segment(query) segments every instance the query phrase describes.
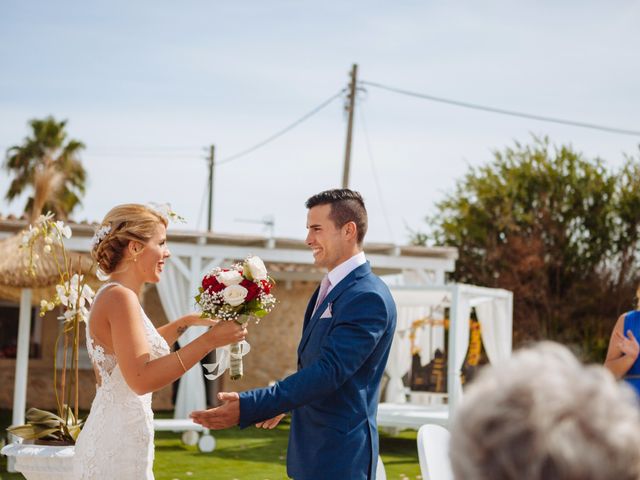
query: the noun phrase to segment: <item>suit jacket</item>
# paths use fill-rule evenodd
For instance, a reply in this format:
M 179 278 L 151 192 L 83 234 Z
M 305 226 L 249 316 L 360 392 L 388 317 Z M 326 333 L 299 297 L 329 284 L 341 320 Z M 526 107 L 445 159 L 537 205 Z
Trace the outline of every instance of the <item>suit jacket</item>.
M 378 454 L 378 436 L 376 418 L 380 383 L 388 357 L 396 324 L 396 308 L 389 290 L 382 280 L 373 274 L 368 262 L 355 269 L 332 289 L 312 315 L 318 293 L 317 289 L 307 305 L 301 341 L 298 348 L 298 372 L 269 387 L 240 393 L 240 427 L 243 428 L 292 410 L 292 416 L 287 461 L 287 474 L 296 480 L 347 480 L 374 479 Z

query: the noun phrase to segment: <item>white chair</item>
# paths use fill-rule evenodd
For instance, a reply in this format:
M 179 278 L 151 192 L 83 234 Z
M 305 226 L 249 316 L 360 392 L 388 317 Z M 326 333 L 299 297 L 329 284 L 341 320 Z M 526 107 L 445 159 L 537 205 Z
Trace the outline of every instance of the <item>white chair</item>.
M 453 480 L 453 474 L 451 468 L 449 456 L 449 446 L 450 434 L 448 430 L 440 425 L 430 424 L 425 424 L 420 427 L 418 431 L 417 440 L 420 468 L 423 479 L 434 480 Z
M 380 456 L 378 456 L 378 459 L 376 471 L 376 480 L 386 480 L 386 474 L 382 460 Z

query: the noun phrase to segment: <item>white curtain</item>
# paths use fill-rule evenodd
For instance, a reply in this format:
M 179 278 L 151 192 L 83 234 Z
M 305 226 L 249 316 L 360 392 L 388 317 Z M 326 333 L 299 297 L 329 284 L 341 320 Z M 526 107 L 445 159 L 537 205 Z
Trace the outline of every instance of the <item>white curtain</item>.
M 482 341 L 490 363 L 497 363 L 509 357 L 512 349 L 512 319 L 509 312 L 510 306 L 510 302 L 506 299 L 499 298 L 479 304 L 475 308 L 476 314 L 481 326 Z
M 173 321 L 195 310 L 193 298 L 197 292 L 191 291 L 191 282 L 174 262 L 172 257 L 166 264 L 161 280 L 157 285 L 161 303 L 169 321 Z M 192 411 L 206 409 L 206 397 L 203 373 L 201 366 L 198 362 L 187 372 L 180 379 L 175 406 L 174 419 L 187 419 Z M 179 346 L 184 346 L 206 331 L 206 327 L 190 327 L 178 340 Z
M 396 328 L 386 368 L 386 372 L 389 377 L 389 381 L 387 384 L 384 401 L 392 403 L 406 403 L 406 398 L 405 389 L 402 378 L 411 368 L 411 350 L 408 330 L 411 324 L 414 319 L 411 307 L 403 307 L 399 306 L 397 312 L 398 312 Z
M 457 296 L 457 304 L 455 306 L 455 318 L 451 318 L 450 331 L 450 336 L 452 333 L 452 329 L 455 333 L 455 345 L 454 349 L 455 355 L 454 361 L 455 373 L 453 380 L 453 384 L 454 392 L 449 392 L 449 401 L 455 409 L 455 404 L 462 396 L 462 386 L 460 373 L 465 360 L 469 344 L 470 333 L 469 326 L 469 322 L 471 311 L 470 298 L 461 291 Z M 456 299 L 456 296 L 454 296 L 454 303 Z
M 435 327 L 428 324 L 417 329 L 415 333 L 415 344 L 419 350 L 420 362 L 421 366 L 423 367 L 431 361 L 435 350 L 432 340 L 432 333 Z M 414 319 L 421 318 L 422 315 L 416 315 Z

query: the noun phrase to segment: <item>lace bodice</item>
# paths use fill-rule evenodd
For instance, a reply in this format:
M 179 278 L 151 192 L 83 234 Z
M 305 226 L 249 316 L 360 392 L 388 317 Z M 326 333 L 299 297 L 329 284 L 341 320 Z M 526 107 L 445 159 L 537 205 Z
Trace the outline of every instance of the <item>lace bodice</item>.
M 151 393 L 137 395 L 127 384 L 118 365 L 116 356 L 105 352 L 104 346 L 95 341 L 91 334 L 91 312 L 86 327 L 87 350 L 99 380 L 90 413 L 76 443 L 74 462 L 74 480 L 140 479 L 153 480 L 152 470 L 154 453 L 153 440 L 154 434 L 151 404 Z M 153 325 L 140 306 L 141 317 L 152 360 L 170 353 L 169 346 Z M 110 282 L 101 287 L 94 298 L 94 303 L 105 290 L 118 283 Z
M 92 337 L 90 327 L 91 313 L 86 324 L 86 335 L 87 351 L 96 371 L 100 378 L 100 386 L 104 385 L 110 378 L 113 371 L 117 365 L 117 361 L 115 355 L 106 353 L 104 347 L 96 342 Z M 140 305 L 141 314 L 145 331 L 146 338 L 149 344 L 152 358 L 157 358 L 166 355 L 170 353 L 170 348 L 165 340 L 157 331 Z M 119 284 L 116 282 L 110 282 L 101 286 L 94 298 L 93 303 L 97 300 L 100 294 L 108 288 Z

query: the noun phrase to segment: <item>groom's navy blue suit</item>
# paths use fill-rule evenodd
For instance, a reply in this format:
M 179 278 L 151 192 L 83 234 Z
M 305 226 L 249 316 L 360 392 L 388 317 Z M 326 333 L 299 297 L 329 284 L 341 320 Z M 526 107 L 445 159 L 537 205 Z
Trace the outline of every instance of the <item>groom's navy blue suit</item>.
M 270 387 L 240 393 L 240 427 L 245 427 L 292 410 L 292 417 L 287 462 L 287 474 L 296 480 L 349 480 L 374 479 L 378 454 L 378 436 L 376 418 L 380 382 L 386 365 L 396 323 L 396 308 L 388 288 L 371 270 L 368 261 L 351 272 L 332 289 L 312 315 L 319 290 L 314 293 L 307 307 L 301 340 L 298 349 L 298 372 Z

